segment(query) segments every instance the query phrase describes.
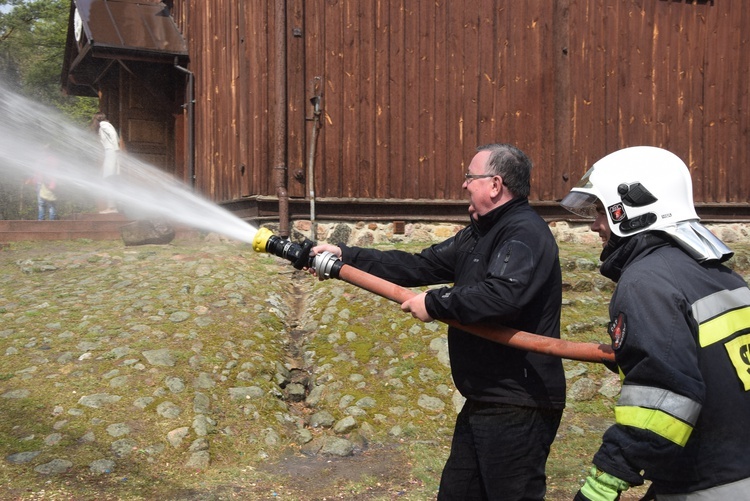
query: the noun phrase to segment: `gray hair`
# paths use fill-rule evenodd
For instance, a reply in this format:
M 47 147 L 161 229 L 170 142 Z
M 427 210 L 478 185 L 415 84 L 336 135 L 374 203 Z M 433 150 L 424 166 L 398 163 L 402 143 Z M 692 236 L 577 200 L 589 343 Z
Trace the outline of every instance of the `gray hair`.
M 500 143 L 494 143 L 478 147 L 476 151 L 490 151 L 490 156 L 487 163 L 487 172 L 485 173 L 501 176 L 503 180 L 503 184 L 515 195 L 519 197 L 528 197 L 530 193 L 530 181 L 532 165 L 530 160 L 523 151 L 513 145 Z

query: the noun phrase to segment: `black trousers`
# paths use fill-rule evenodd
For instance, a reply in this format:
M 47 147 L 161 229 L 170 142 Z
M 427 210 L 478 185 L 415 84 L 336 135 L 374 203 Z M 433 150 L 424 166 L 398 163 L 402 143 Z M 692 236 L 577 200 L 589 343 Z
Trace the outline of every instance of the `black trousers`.
M 467 401 L 457 418 L 450 454 L 443 471 L 438 496 L 438 501 L 500 500 L 504 501 L 521 500 L 543 500 L 546 493 L 546 461 L 562 417 L 562 410 L 542 409 Z

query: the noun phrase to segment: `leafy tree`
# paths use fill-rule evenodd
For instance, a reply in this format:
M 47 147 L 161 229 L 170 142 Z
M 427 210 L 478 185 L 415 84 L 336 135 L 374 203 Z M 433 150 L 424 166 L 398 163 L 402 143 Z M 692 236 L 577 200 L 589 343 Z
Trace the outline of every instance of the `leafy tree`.
M 57 108 L 72 120 L 82 124 L 87 123 L 91 116 L 98 108 L 97 99 L 74 96 L 67 96 L 62 93 L 60 78 L 67 34 L 70 0 L 0 0 L 0 73 L 8 86 L 16 92 L 37 101 Z
M 87 126 L 91 116 L 98 110 L 98 99 L 64 95 L 61 88 L 61 72 L 67 35 L 70 0 L 0 0 L 0 80 L 3 86 L 34 101 L 56 108 L 74 122 Z M 21 174 L 5 171 L 0 164 L 0 219 L 36 219 L 36 194 L 32 185 L 25 184 L 25 180 Z M 77 205 L 79 201 L 66 196 L 58 205 L 58 213 L 62 216 L 82 210 Z

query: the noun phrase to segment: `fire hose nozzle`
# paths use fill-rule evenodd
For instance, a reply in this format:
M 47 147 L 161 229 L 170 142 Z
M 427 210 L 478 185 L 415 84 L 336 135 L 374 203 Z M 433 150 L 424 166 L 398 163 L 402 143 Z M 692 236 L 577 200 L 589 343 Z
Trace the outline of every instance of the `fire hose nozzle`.
M 272 254 L 290 261 L 296 269 L 313 268 L 320 278 L 338 278 L 338 273 L 342 265 L 339 259 L 333 254 L 326 251 L 316 256 L 310 256 L 310 250 L 315 244 L 306 238 L 301 244 L 287 240 L 275 235 L 266 228 L 259 228 L 252 242 L 253 249 L 257 252 L 264 252 Z
M 253 238 L 252 245 L 254 251 L 261 253 L 267 252 L 267 247 L 269 239 L 274 236 L 270 230 L 266 228 L 260 228 L 256 233 L 255 237 Z

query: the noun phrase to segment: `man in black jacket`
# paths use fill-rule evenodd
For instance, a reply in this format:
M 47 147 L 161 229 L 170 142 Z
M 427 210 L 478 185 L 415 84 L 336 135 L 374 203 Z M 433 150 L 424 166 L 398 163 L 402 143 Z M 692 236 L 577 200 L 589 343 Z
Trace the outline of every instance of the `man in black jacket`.
M 747 450 L 750 434 L 750 290 L 742 278 L 720 263 L 733 256 L 730 250 L 701 224 L 693 206 L 691 177 L 686 166 L 676 155 L 659 148 L 640 146 L 617 151 L 596 162 L 561 203 L 571 211 L 596 217 L 590 229 L 600 234 L 603 244 L 601 273 L 618 283 L 610 303 L 610 334 L 619 371 L 624 376 L 621 394 L 614 411 L 616 424 L 606 430 L 589 477 L 574 499 L 581 501 L 615 501 L 629 486 L 642 484 L 644 478 L 651 480 L 650 492 L 658 500 L 673 501 L 750 500 L 750 463 Z
M 320 245 L 313 248 L 312 253 L 332 252 L 347 264 L 405 287 L 439 284 L 453 284 L 416 295 L 402 304 L 402 310 L 425 322 L 435 319 L 456 320 L 462 324 L 502 325 L 559 339 L 562 282 L 557 245 L 547 225 L 528 204 L 531 163 L 524 153 L 512 145 L 492 144 L 480 147 L 470 164 L 463 185 L 470 198 L 470 224 L 451 238 L 415 254 L 398 251 L 384 251 L 344 246 Z M 565 402 L 565 382 L 561 359 L 550 356 L 522 351 L 486 340 L 450 326 L 448 336 L 451 369 L 455 386 L 467 400 L 457 418 L 450 454 L 441 478 L 438 500 L 543 500 L 546 490 L 545 463 L 560 421 Z

